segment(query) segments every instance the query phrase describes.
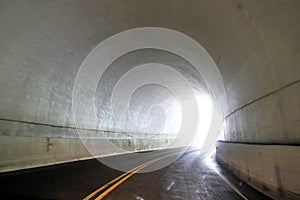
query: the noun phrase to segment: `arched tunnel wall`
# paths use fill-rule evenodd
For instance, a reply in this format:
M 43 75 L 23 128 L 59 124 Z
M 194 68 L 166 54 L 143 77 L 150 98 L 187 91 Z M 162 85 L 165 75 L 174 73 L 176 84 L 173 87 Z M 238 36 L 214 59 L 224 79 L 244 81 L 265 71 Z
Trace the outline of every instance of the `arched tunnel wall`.
M 226 114 L 224 119 L 225 141 L 217 143 L 217 159 L 245 181 L 262 191 L 274 196 L 299 197 L 300 191 L 298 180 L 299 176 L 300 160 L 299 155 L 300 131 L 300 83 L 299 57 L 300 35 L 300 1 L 225 1 L 91 1 L 87 2 L 77 1 L 39 1 L 1 1 L 0 6 L 0 58 L 1 64 L 0 133 L 1 171 L 5 171 L 86 158 L 90 156 L 78 138 L 73 121 L 71 108 L 72 100 L 72 89 L 77 71 L 82 61 L 91 50 L 107 37 L 132 28 L 141 27 L 162 27 L 177 30 L 195 39 L 206 49 L 217 65 L 223 78 L 227 97 Z M 103 145 L 99 155 L 115 154 L 105 147 L 104 140 L 85 138 L 96 146 Z M 156 140 L 151 148 L 160 147 L 165 140 Z M 124 146 L 128 145 L 128 141 L 115 139 Z M 147 149 L 149 144 L 140 148 Z

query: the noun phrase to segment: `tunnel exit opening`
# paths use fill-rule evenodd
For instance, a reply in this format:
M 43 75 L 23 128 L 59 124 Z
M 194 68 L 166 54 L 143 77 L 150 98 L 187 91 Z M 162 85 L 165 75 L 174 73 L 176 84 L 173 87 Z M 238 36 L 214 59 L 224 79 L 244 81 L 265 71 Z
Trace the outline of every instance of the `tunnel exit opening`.
M 193 142 L 191 146 L 194 146 L 200 148 L 202 147 L 204 142 L 205 142 L 205 138 L 206 138 L 211 124 L 212 116 L 212 104 L 211 99 L 208 94 L 204 93 L 197 93 L 196 95 L 196 99 L 198 107 L 199 119 L 198 128 Z
M 197 41 L 182 33 L 170 29 L 155 27 L 144 27 L 125 31 L 110 37 L 102 42 L 91 51 L 82 63 L 77 73 L 73 88 L 72 99 L 72 110 L 75 123 L 78 128 L 78 134 L 83 144 L 93 156 L 102 155 L 108 155 L 154 149 L 182 149 L 181 155 L 191 146 L 200 147 L 202 153 L 206 153 L 214 147 L 223 118 L 222 113 L 227 110 L 224 105 L 226 98 L 222 77 L 215 63 L 208 53 Z M 103 145 L 92 145 L 85 139 L 86 135 L 81 127 L 98 130 L 96 137 L 105 144 L 105 152 L 103 152 Z M 122 170 L 118 162 L 106 164 L 114 168 Z

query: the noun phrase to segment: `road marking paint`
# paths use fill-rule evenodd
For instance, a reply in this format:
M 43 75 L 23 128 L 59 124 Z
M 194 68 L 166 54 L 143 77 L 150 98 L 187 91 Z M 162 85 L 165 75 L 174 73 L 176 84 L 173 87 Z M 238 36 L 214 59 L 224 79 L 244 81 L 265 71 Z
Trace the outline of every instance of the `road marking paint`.
M 154 159 L 148 162 L 143 166 L 135 170 L 119 181 L 113 185 L 105 191 L 94 200 L 101 200 L 117 187 L 120 185 L 132 176 L 138 172 L 142 169 L 160 160 L 164 158 L 173 155 L 171 154 L 169 155 L 161 156 L 161 157 Z
M 214 170 L 221 178 L 226 184 L 238 194 L 245 200 L 248 200 L 248 198 L 244 196 L 234 184 L 233 184 L 224 176 L 213 166 L 211 166 Z
M 166 189 L 168 191 L 172 188 L 175 183 L 173 180 Z
M 149 162 L 151 161 L 149 161 L 147 162 L 142 164 L 134 168 L 129 171 L 124 173 L 111 181 L 107 183 L 87 196 L 82 200 L 88 200 L 98 193 L 112 184 L 125 176 L 129 174 L 135 170 L 143 166 Z
M 108 183 L 104 185 L 87 196 L 82 200 L 89 200 L 93 197 L 98 193 L 103 190 L 109 187 L 108 189 L 98 196 L 95 200 L 99 200 L 102 199 L 113 190 L 129 178 L 138 172 L 142 169 L 164 158 L 178 153 L 176 152 L 170 154 L 162 156 L 158 158 L 153 159 L 134 168 L 129 171 L 124 173 L 118 177 L 114 179 Z M 113 185 L 111 184 L 116 183 Z M 113 186 L 110 186 L 111 185 Z
M 89 200 L 93 197 L 98 193 L 108 187 L 110 187 L 109 188 L 98 196 L 95 200 L 101 200 L 106 196 L 112 191 L 132 176 L 144 168 L 166 157 L 168 157 L 177 153 L 178 152 L 175 152 L 170 154 L 162 156 L 158 158 L 153 159 L 134 168 L 124 173 L 118 177 L 109 182 L 93 192 L 84 198 L 83 200 Z M 215 168 L 213 163 L 211 163 L 211 167 L 220 177 L 225 183 L 239 195 L 245 200 L 248 200 L 248 198 L 244 196 L 234 184 L 233 184 Z M 173 181 L 169 186 L 170 188 L 174 185 Z M 113 185 L 111 184 L 116 183 Z

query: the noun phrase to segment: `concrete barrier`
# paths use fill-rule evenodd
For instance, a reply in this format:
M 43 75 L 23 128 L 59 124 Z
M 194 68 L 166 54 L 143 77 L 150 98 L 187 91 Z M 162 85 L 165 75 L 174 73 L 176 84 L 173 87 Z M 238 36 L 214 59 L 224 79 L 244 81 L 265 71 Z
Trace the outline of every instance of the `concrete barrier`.
M 78 138 L 59 138 L 39 137 L 17 136 L 0 136 L 0 172 L 4 172 L 49 165 L 94 158 L 95 157 L 102 157 L 119 154 L 155 149 L 159 148 L 165 141 L 165 139 L 159 139 L 135 141 L 136 143 L 139 142 L 138 149 L 134 146 L 128 146 L 129 143 L 133 144 L 133 141 L 126 139 L 117 139 L 110 141 L 121 147 L 119 152 L 117 151 L 103 147 L 107 146 L 107 139 L 86 139 L 84 142 Z M 93 155 L 87 150 L 84 144 L 88 146 Z
M 299 185 L 300 175 L 299 171 L 300 167 L 300 146 L 294 145 L 270 145 L 248 144 L 220 142 L 217 142 L 217 161 L 223 166 L 231 171 L 242 180 L 258 190 L 275 199 L 300 199 L 300 183 Z

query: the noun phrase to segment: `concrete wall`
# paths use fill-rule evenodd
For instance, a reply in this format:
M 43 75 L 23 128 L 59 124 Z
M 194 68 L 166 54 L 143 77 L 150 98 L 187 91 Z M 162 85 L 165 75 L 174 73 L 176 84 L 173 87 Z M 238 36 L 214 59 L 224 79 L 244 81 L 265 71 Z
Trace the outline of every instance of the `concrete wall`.
M 150 138 L 140 136 L 135 138 L 129 137 L 125 134 L 121 132 L 111 132 L 99 130 L 82 130 L 71 127 L 62 127 L 46 124 L 42 124 L 29 122 L 1 120 L 0 123 L 0 130 L 1 134 L 0 139 L 0 151 L 1 155 L 0 160 L 0 172 L 10 171 L 54 164 L 86 159 L 101 157 L 125 153 L 145 150 L 162 148 L 173 141 L 167 136 L 163 138 Z M 86 137 L 79 137 L 77 131 L 83 131 Z M 113 144 L 116 148 L 111 148 Z
M 217 157 L 221 163 L 243 180 L 263 192 L 277 199 L 298 199 L 300 194 L 299 185 L 299 174 L 300 150 L 299 146 L 300 138 L 299 132 L 300 128 L 300 88 L 299 47 L 300 27 L 296 25 L 300 18 L 300 8 L 299 1 L 266 1 L 258 3 L 254 1 L 245 2 L 241 1 L 237 3 L 247 28 L 241 28 L 240 32 L 244 37 L 243 41 L 236 40 L 234 44 L 241 50 L 231 57 L 235 59 L 231 61 L 227 60 L 227 66 L 223 68 L 222 64 L 226 62 L 225 58 L 218 64 L 223 76 L 228 97 L 229 112 L 225 118 L 225 140 L 230 143 L 218 143 Z M 275 143 L 277 146 L 268 146 Z
M 277 145 L 243 144 L 218 142 L 217 145 L 217 161 L 230 170 L 245 182 L 262 192 L 276 199 L 298 199 L 300 192 L 299 177 L 300 179 L 299 171 L 300 165 L 299 156 L 300 150 L 299 146 Z
M 94 158 L 108 156 L 125 153 L 151 149 L 157 149 L 166 145 L 166 140 L 152 139 L 143 140 L 143 139 L 138 140 L 128 139 L 111 139 L 110 141 L 120 148 L 119 151 L 114 151 L 107 145 L 108 141 L 107 139 L 90 139 L 88 138 L 83 140 L 78 138 L 58 138 L 54 137 L 10 136 L 0 136 L 0 144 L 1 160 L 0 171 L 3 172 L 23 169 L 44 166 L 55 164 L 68 162 Z M 85 145 L 88 145 L 89 151 L 87 150 Z
M 245 142 L 265 144 L 299 144 L 300 114 L 300 72 L 299 68 L 300 26 L 300 1 L 273 1 L 240 1 L 236 0 L 220 1 L 216 0 L 174 1 L 130 1 L 91 1 L 87 2 L 77 1 L 46 1 L 38 2 L 1 1 L 0 16 L 0 50 L 1 70 L 0 79 L 1 83 L 0 114 L 1 121 L 16 123 L 10 126 L 3 125 L 0 134 L 4 137 L 43 137 L 43 144 L 48 137 L 68 138 L 72 133 L 58 127 L 74 127 L 71 109 L 71 96 L 75 75 L 83 59 L 93 48 L 106 38 L 119 32 L 138 27 L 163 27 L 176 30 L 186 34 L 199 42 L 209 53 L 217 65 L 222 75 L 227 95 L 227 102 L 223 106 L 225 114 L 225 140 L 231 142 Z M 218 154 L 220 160 L 226 160 L 221 156 L 238 156 L 224 149 L 224 154 Z M 286 161 L 282 165 L 295 169 L 295 162 Z M 256 170 L 267 171 L 266 165 L 261 164 Z M 7 150 L 14 151 L 14 145 L 5 144 Z M 233 146 L 240 152 L 247 146 Z M 228 167 L 235 170 L 233 162 L 228 162 Z M 24 123 L 38 125 L 22 128 Z M 1 157 L 6 157 L 6 151 L 1 149 Z M 57 127 L 54 131 L 46 130 L 50 127 Z M 299 157 L 295 157 L 296 163 L 299 162 Z M 24 138 L 24 146 L 28 143 Z

